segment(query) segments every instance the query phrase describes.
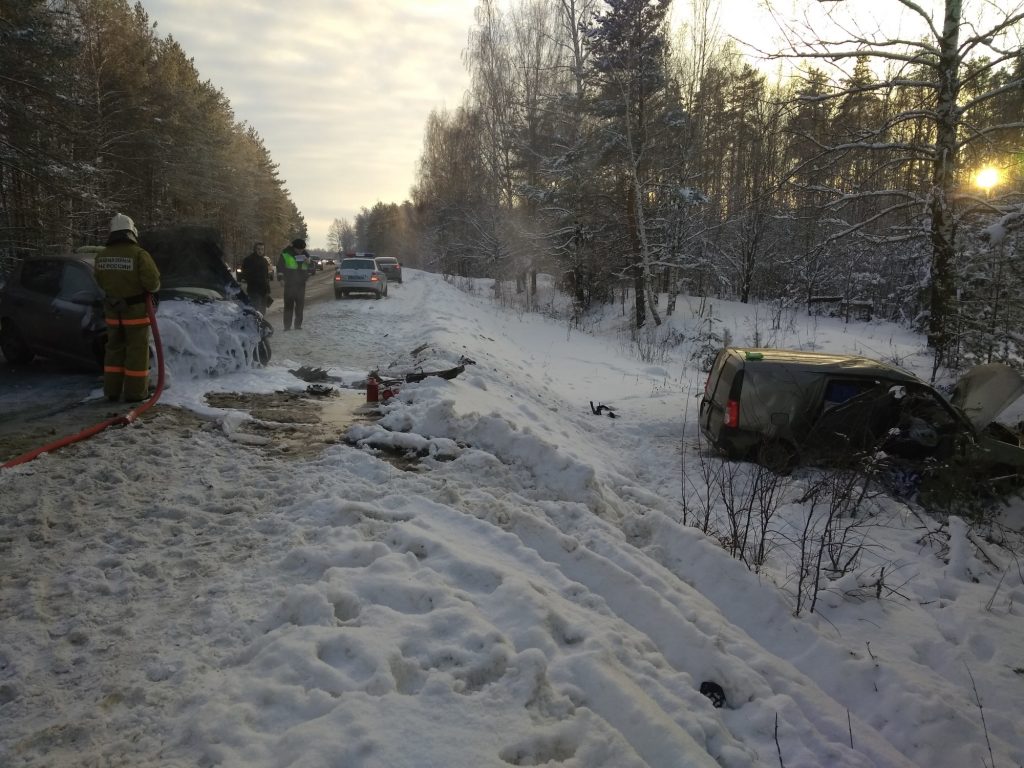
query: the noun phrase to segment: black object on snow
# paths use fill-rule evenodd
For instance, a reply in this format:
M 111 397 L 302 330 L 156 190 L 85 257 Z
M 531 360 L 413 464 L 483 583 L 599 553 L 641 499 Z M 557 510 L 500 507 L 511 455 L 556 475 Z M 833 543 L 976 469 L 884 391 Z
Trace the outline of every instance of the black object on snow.
M 306 366 L 302 366 L 297 369 L 289 369 L 290 373 L 307 382 L 342 381 L 340 377 L 329 375 L 325 369 L 317 367 Z
M 722 687 L 717 683 L 709 681 L 705 681 L 701 683 L 699 691 L 710 700 L 715 708 L 722 708 L 726 703 L 725 693 Z
M 439 377 L 448 380 L 453 379 L 465 370 L 465 365 L 461 364 L 452 368 L 438 371 L 431 371 L 425 372 L 421 370 L 416 372 L 406 374 L 405 381 L 409 383 L 419 382 L 430 376 Z

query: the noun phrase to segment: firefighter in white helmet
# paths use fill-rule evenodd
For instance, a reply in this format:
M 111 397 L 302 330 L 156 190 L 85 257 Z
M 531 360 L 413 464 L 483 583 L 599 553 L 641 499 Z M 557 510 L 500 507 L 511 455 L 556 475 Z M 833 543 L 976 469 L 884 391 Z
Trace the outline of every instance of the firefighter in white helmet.
M 104 393 L 108 400 L 116 401 L 122 398 L 128 403 L 144 400 L 148 393 L 149 361 L 149 320 L 145 301 L 147 293 L 154 293 L 160 288 L 160 274 L 150 254 L 138 245 L 138 230 L 132 219 L 118 212 L 112 219 L 106 247 L 95 257 L 95 278 L 105 293 L 104 306 L 107 331 L 104 365 Z

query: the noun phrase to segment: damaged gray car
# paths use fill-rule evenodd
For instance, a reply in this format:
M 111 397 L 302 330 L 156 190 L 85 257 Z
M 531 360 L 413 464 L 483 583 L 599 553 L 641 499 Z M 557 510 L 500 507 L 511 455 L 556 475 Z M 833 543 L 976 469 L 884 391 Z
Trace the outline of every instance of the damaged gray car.
M 700 430 L 711 445 L 731 458 L 755 460 L 774 470 L 786 473 L 798 465 L 847 467 L 869 463 L 895 481 L 896 489 L 910 496 L 927 487 L 934 494 L 947 484 L 1006 489 L 1024 477 L 1024 450 L 1020 434 L 994 420 L 1024 392 L 1024 376 L 1001 363 L 977 366 L 959 381 L 949 400 L 927 383 L 898 367 L 863 357 L 787 350 L 726 348 L 719 353 L 708 378 L 700 410 Z

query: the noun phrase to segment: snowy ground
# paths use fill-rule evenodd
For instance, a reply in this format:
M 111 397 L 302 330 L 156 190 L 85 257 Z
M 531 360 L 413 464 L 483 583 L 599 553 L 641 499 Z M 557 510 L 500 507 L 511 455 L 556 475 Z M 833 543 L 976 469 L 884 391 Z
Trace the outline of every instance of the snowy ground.
M 619 306 L 581 332 L 541 316 L 501 309 L 482 291 L 463 293 L 436 276 L 412 271 L 387 301 L 347 300 L 310 306 L 303 331 L 276 334 L 272 366 L 197 381 L 179 373 L 156 410 L 132 428 L 117 429 L 0 474 L 0 766 L 472 767 L 522 765 L 625 768 L 636 766 L 1012 766 L 1024 764 L 1024 591 L 1022 569 L 1009 550 L 984 541 L 979 551 L 956 520 L 947 525 L 884 497 L 872 501 L 856 530 L 863 552 L 848 576 L 823 586 L 815 611 L 794 616 L 799 589 L 792 535 L 815 511 L 798 499 L 818 475 L 799 472 L 780 489 L 767 560 L 757 574 L 723 550 L 722 505 L 703 490 L 715 470 L 732 472 L 737 489 L 752 478 L 749 465 L 725 465 L 701 452 L 694 421 L 705 374 L 691 359 L 700 343 L 649 344 L 646 364 L 637 360 Z M 377 422 L 357 423 L 321 450 L 296 450 L 247 411 L 212 407 L 207 393 L 305 391 L 290 369 L 317 365 L 349 385 L 375 367 L 392 373 L 449 368 L 464 356 L 474 361 L 459 378 L 404 385 Z M 734 342 L 858 352 L 922 369 L 928 364 L 918 338 L 887 323 L 848 324 L 790 314 L 776 324 L 766 310 L 712 301 L 711 312 Z M 708 323 L 708 309 L 684 302 L 670 322 L 687 340 Z M 727 705 L 719 710 L 698 690 L 706 680 L 722 685 Z M 0 404 L 25 406 L 31 397 L 0 386 Z M 1014 501 L 1003 520 L 1020 529 L 1020 501 Z M 591 413 L 590 401 L 614 407 L 617 419 Z M 707 511 L 709 536 L 692 526 Z

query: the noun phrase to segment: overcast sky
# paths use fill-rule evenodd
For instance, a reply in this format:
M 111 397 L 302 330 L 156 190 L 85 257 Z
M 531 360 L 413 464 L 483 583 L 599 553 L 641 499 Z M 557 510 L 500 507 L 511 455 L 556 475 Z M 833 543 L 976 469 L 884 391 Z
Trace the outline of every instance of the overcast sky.
M 327 228 L 336 217 L 353 221 L 359 210 L 378 202 L 400 202 L 408 198 L 422 146 L 422 131 L 431 109 L 458 106 L 469 83 L 461 58 L 477 0 L 301 0 L 279 3 L 244 0 L 142 0 L 160 36 L 173 36 L 194 61 L 200 75 L 227 94 L 238 119 L 247 121 L 261 134 L 297 206 L 306 218 L 312 247 L 325 247 Z
M 327 228 L 336 217 L 353 221 L 361 208 L 408 199 L 422 147 L 423 129 L 431 109 L 456 108 L 470 82 L 461 58 L 478 0 L 292 0 L 288 3 L 253 0 L 141 0 L 160 36 L 173 36 L 194 61 L 201 78 L 209 80 L 227 95 L 238 119 L 253 125 L 263 138 L 294 201 L 306 219 L 311 247 L 325 247 Z M 748 41 L 762 38 L 772 23 L 759 11 L 765 0 L 722 0 L 721 24 L 725 31 Z M 677 0 L 673 15 L 677 22 L 689 16 L 688 2 Z M 806 0 L 781 0 L 781 5 L 795 8 Z
M 194 61 L 200 75 L 226 94 L 238 119 L 253 125 L 263 138 L 292 197 L 307 222 L 311 247 L 325 247 L 327 230 L 334 218 L 353 220 L 362 207 L 408 200 L 422 148 L 423 131 L 430 110 L 458 107 L 470 82 L 461 58 L 478 0 L 293 0 L 287 3 L 253 0 L 142 0 L 159 36 L 173 36 Z M 755 16 L 762 0 L 723 0 L 722 25 L 731 27 Z M 677 0 L 673 15 L 677 21 L 689 15 L 688 2 Z

